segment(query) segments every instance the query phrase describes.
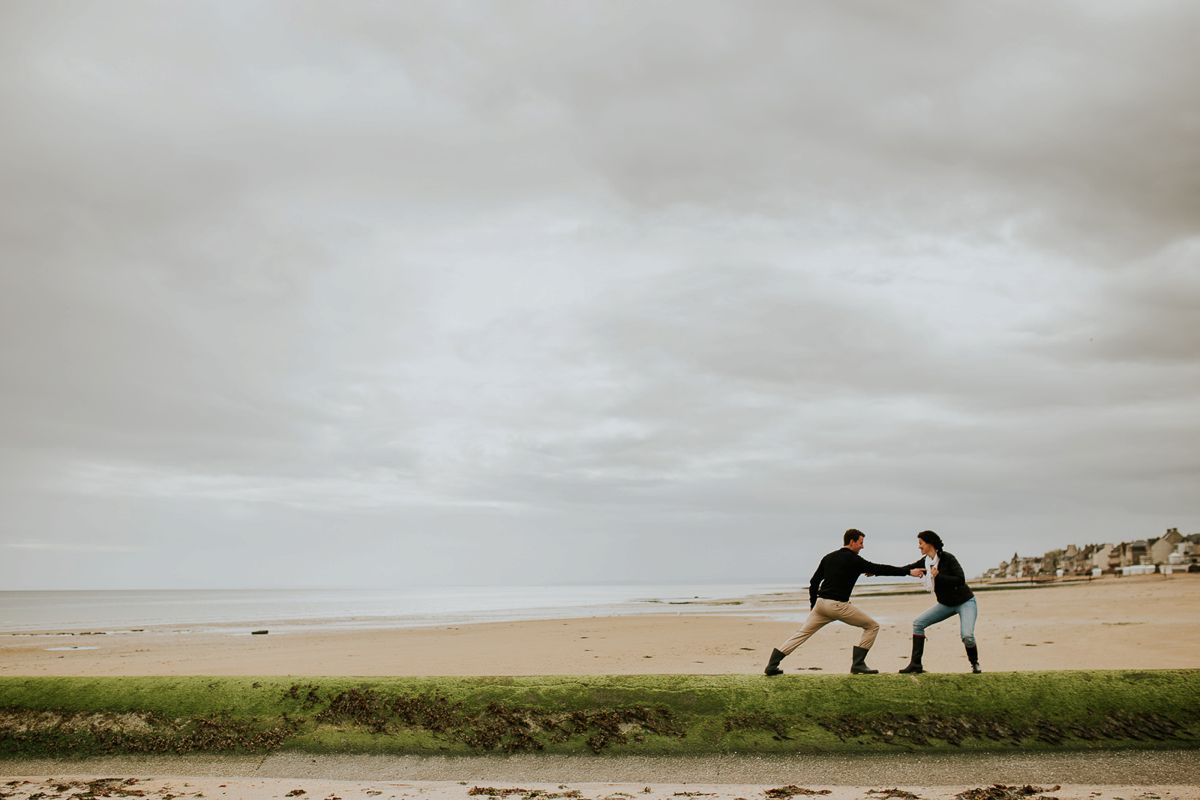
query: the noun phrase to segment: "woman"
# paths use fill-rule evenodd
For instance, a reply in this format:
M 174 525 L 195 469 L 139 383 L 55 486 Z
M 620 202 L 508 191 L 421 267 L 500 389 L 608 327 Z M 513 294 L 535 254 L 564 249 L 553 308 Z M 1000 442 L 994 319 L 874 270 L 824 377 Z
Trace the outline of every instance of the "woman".
M 917 577 L 921 577 L 926 588 L 935 594 L 937 603 L 914 620 L 911 662 L 898 672 L 909 674 L 923 673 L 922 659 L 925 640 L 925 628 L 957 614 L 960 619 L 961 637 L 974 674 L 981 674 L 974 634 L 974 628 L 978 612 L 975 598 L 965 579 L 964 571 L 955 557 L 944 550 L 940 535 L 926 529 L 917 535 L 919 548 L 924 557 L 905 568 Z

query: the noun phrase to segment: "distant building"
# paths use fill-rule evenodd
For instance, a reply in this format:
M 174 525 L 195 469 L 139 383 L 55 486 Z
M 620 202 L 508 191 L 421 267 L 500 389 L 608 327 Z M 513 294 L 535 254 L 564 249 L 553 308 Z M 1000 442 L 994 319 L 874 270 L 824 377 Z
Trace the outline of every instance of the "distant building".
M 1053 576 L 1063 577 L 1114 574 L 1128 575 L 1161 572 L 1168 574 L 1183 572 L 1200 572 L 1200 533 L 1183 534 L 1176 528 L 1168 528 L 1162 537 L 1115 543 L 1081 545 L 1071 544 L 1061 549 L 1050 550 L 1040 556 L 1021 556 L 1015 551 L 1011 558 L 984 572 L 983 577 L 991 579 L 1014 579 Z
M 1146 540 L 1137 540 L 1129 542 L 1122 543 L 1121 567 L 1139 566 L 1149 563 L 1149 546 Z
M 1098 546 L 1092 558 L 1091 564 L 1094 569 L 1098 569 L 1103 573 L 1112 573 L 1117 571 L 1121 565 L 1122 546 L 1115 544 L 1105 544 Z
M 1150 552 L 1151 562 L 1155 564 L 1164 564 L 1169 562 L 1171 554 L 1175 552 L 1179 544 L 1184 543 L 1184 538 L 1179 532 L 1177 528 L 1169 528 L 1164 535 L 1155 541 L 1153 545 L 1149 548 Z

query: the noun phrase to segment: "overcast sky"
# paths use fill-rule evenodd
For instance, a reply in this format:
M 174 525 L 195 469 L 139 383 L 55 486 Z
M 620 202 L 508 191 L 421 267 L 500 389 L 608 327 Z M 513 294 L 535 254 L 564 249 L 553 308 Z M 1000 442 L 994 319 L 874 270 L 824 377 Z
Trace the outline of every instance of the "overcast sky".
M 915 532 L 933 527 L 973 575 L 1016 552 L 1200 530 L 1200 8 L 1192 2 L 756 2 L 102 3 L 5 0 L 0 18 L 0 588 L 402 586 L 413 584 L 791 580 L 801 584 L 850 525 L 868 532 L 866 556 L 898 563 L 916 558 Z

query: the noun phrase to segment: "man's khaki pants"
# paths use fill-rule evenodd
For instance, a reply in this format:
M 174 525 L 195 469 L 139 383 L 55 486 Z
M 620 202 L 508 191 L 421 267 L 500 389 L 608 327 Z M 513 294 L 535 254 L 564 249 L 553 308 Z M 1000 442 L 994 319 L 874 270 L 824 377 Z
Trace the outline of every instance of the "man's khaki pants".
M 802 627 L 778 649 L 786 655 L 790 654 L 817 631 L 831 622 L 838 621 L 865 629 L 858 647 L 868 649 L 873 645 L 880 627 L 875 620 L 849 602 L 845 602 L 819 598 Z

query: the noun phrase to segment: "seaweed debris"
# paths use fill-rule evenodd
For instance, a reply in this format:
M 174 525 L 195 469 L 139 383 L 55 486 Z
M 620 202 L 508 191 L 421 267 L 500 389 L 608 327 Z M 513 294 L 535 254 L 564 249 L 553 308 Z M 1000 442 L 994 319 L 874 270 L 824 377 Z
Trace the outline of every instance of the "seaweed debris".
M 791 740 L 786 722 L 781 716 L 767 712 L 743 712 L 727 715 L 724 721 L 724 728 L 726 732 L 761 729 L 770 732 L 775 741 Z
M 0 753 L 19 753 L 51 750 L 98 753 L 124 752 L 147 753 L 184 753 L 204 751 L 266 752 L 276 748 L 298 728 L 297 722 L 285 716 L 282 721 L 267 726 L 253 720 L 233 718 L 224 714 L 187 718 L 172 718 L 152 712 L 59 712 L 18 709 L 0 709 Z
M 298 684 L 293 684 L 283 694 L 284 698 L 301 702 L 302 706 L 306 708 L 311 708 L 321 703 L 321 698 L 317 686 L 313 684 L 302 685 Z
M 984 787 L 967 790 L 956 795 L 956 800 L 1023 800 L 1037 795 L 1036 800 L 1056 800 L 1047 796 L 1042 793 L 1060 791 L 1061 785 L 1043 788 L 1030 785 L 1016 786 L 1010 786 L 1002 784 L 995 784 L 989 787 Z
M 1073 738 L 1089 741 L 1112 740 L 1162 740 L 1171 738 L 1183 730 L 1183 724 L 1157 713 L 1134 713 L 1117 711 L 1091 721 L 1068 724 L 1059 724 L 1043 719 L 1024 721 L 1003 721 L 967 715 L 912 715 L 882 714 L 870 717 L 846 715 L 820 721 L 820 725 L 844 740 L 865 736 L 875 741 L 896 744 L 928 745 L 935 738 L 956 746 L 968 739 L 1007 741 L 1016 744 L 1030 740 L 1056 745 Z
M 408 695 L 388 697 L 370 689 L 354 688 L 338 693 L 316 718 L 323 722 L 356 724 L 380 735 L 401 728 L 417 728 L 441 735 L 476 750 L 513 752 L 542 750 L 548 742 L 564 742 L 576 736 L 583 736 L 589 749 L 598 753 L 613 745 L 642 741 L 647 734 L 682 737 L 686 732 L 666 707 L 633 706 L 603 709 L 555 712 L 528 706 L 491 702 L 481 709 L 471 709 L 440 694 Z
M 514 787 L 502 788 L 474 786 L 466 792 L 470 796 L 485 796 L 491 798 L 506 798 L 513 795 L 521 795 L 522 800 L 560 800 L 564 799 L 573 800 L 583 797 L 578 790 L 568 790 L 557 792 L 550 792 L 543 790 Z

